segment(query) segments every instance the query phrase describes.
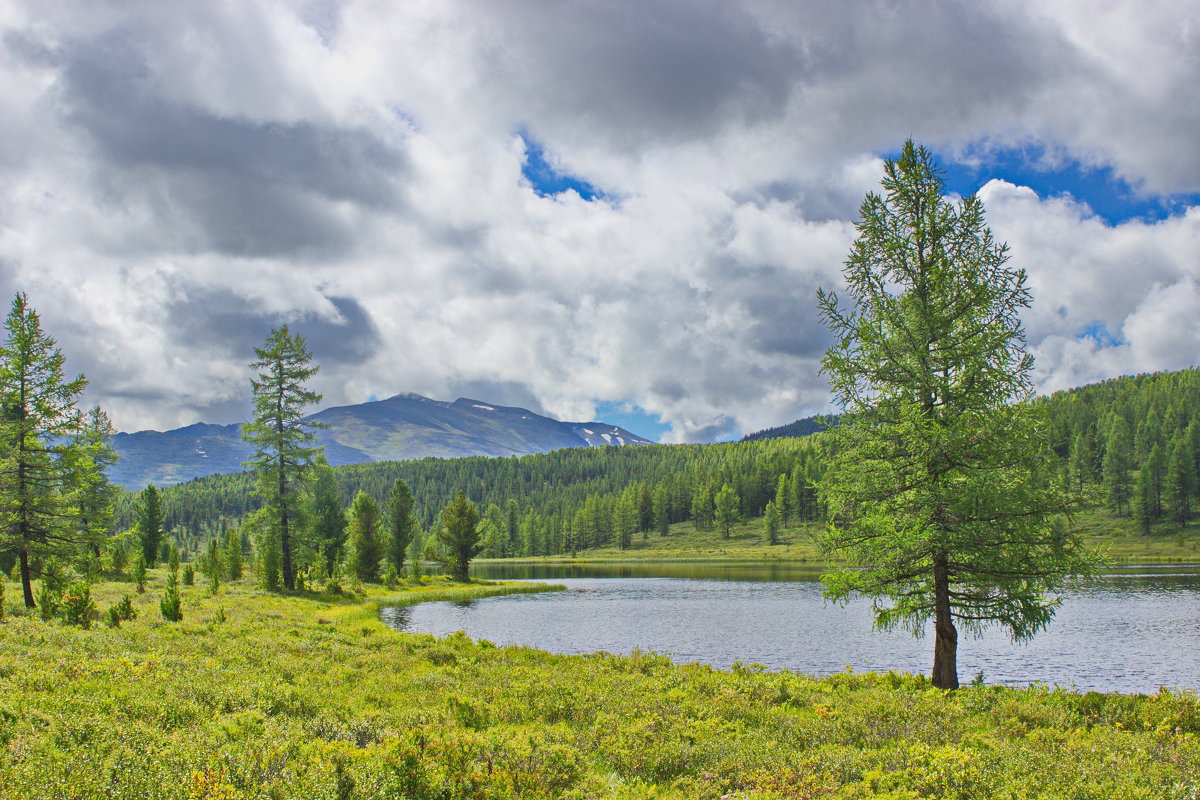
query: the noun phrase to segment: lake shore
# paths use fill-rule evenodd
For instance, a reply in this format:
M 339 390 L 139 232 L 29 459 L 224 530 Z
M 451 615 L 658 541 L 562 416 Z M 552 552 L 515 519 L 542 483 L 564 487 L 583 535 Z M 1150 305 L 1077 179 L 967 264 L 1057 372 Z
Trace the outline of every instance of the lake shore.
M 167 624 L 158 612 L 164 574 L 154 570 L 145 595 L 123 582 L 101 582 L 92 590 L 100 610 L 129 593 L 138 617 L 115 628 L 81 629 L 25 616 L 6 616 L 0 628 L 0 797 L 217 798 L 285 797 L 304 798 L 666 798 L 737 799 L 908 797 L 1186 797 L 1200 771 L 1200 704 L 1191 692 L 1138 696 L 981 686 L 948 693 L 933 689 L 922 675 L 845 673 L 819 678 L 743 665 L 726 672 L 701 665 L 676 665 L 654 654 L 563 656 L 465 638 L 395 633 L 379 621 L 379 605 L 473 597 L 529 588 L 491 584 L 459 585 L 440 578 L 396 588 L 368 587 L 364 596 L 276 595 L 258 591 L 247 580 L 224 587 L 213 597 L 202 587 L 183 587 L 183 622 Z M 9 582 L 5 596 L 10 609 L 16 586 Z
M 792 562 L 818 568 L 845 564 L 824 554 L 816 542 L 821 526 L 817 523 L 785 526 L 779 535 L 779 544 L 769 545 L 763 520 L 758 518 L 734 524 L 727 539 L 714 529 L 700 530 L 689 522 L 672 525 L 668 537 L 651 532 L 635 536 L 628 549 L 610 547 L 582 550 L 566 555 L 496 559 L 477 559 L 478 563 L 591 564 L 634 562 L 716 562 L 725 561 Z M 1114 518 L 1098 508 L 1090 507 L 1075 512 L 1071 517 L 1073 525 L 1088 547 L 1099 549 L 1105 554 L 1105 563 L 1113 565 L 1200 563 L 1200 521 L 1183 527 L 1159 523 L 1149 536 L 1140 533 L 1131 518 Z

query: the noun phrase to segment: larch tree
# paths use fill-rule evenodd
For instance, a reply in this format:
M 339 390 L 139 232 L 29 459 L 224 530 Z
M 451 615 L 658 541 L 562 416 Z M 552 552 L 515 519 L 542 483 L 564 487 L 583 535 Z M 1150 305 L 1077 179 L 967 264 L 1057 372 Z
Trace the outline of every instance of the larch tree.
M 134 509 L 136 531 L 140 544 L 144 563 L 149 567 L 153 567 L 157 561 L 164 535 L 163 525 L 165 517 L 161 505 L 160 493 L 154 485 L 150 484 L 140 493 Z
M 379 506 L 375 499 L 361 489 L 355 497 L 350 507 L 348 515 L 347 560 L 351 570 L 359 580 L 367 582 L 378 582 L 383 551 L 381 515 Z
M 333 576 L 346 541 L 346 517 L 341 503 L 335 472 L 322 454 L 315 458 L 311 494 L 308 504 L 307 520 L 309 525 L 311 547 L 320 554 L 327 576 Z
M 118 455 L 111 442 L 115 431 L 109 417 L 99 406 L 94 406 L 82 417 L 79 427 L 72 439 L 71 460 L 75 490 L 75 502 L 78 512 L 77 522 L 80 535 L 95 557 L 100 555 L 102 545 L 111 534 L 115 507 L 121 489 L 109 480 L 107 472 L 117 461 Z
M 52 556 L 73 555 L 81 541 L 77 525 L 77 510 L 68 497 L 73 491 L 70 439 L 79 428 L 80 415 L 75 405 L 87 382 L 83 374 L 69 380 L 64 373 L 64 357 L 55 340 L 43 332 L 39 315 L 30 305 L 24 292 L 16 294 L 4 323 L 5 339 L 0 348 L 0 550 L 15 553 L 19 566 L 24 604 L 31 609 L 36 606 L 31 586 L 33 561 Z
M 726 482 L 716 494 L 714 500 L 714 519 L 720 531 L 722 538 L 729 538 L 733 525 L 741 519 L 740 501 L 736 491 Z
M 442 510 L 435 538 L 430 541 L 431 546 L 426 553 L 429 557 L 442 563 L 447 567 L 455 580 L 469 581 L 469 563 L 489 546 L 489 526 L 480 522 L 480 517 L 475 504 L 468 500 L 463 492 L 459 491 L 454 499 Z
M 823 576 L 826 596 L 838 602 L 857 595 L 873 598 L 875 624 L 882 628 L 906 627 L 921 636 L 931 619 L 935 635 L 932 681 L 936 687 L 957 689 L 958 629 L 977 633 L 989 624 L 1003 625 L 1015 640 L 1028 639 L 1050 622 L 1057 601 L 1049 597 L 1064 577 L 1090 565 L 1075 536 L 1053 523 L 1065 505 L 1042 408 L 1030 402 L 1032 358 L 1025 352 L 1020 310 L 1031 304 L 1024 271 L 1007 267 L 1007 246 L 994 242 L 977 196 L 954 205 L 943 198 L 944 184 L 929 152 L 908 141 L 899 158 L 885 162 L 882 195 L 869 193 L 861 207 L 857 238 L 845 263 L 846 305 L 834 293 L 819 292 L 821 315 L 836 338 L 822 362 L 835 396 L 849 416 L 827 434 L 831 454 L 819 487 L 830 521 L 822 542 L 826 551 L 846 558 L 856 569 L 837 569 Z
M 250 380 L 253 392 L 254 419 L 242 427 L 242 437 L 253 446 L 253 454 L 247 465 L 255 471 L 256 492 L 262 499 L 267 513 L 263 522 L 268 525 L 267 534 L 277 539 L 283 585 L 290 590 L 295 588 L 294 553 L 295 547 L 294 536 L 299 526 L 305 486 L 315 457 L 323 449 L 315 444 L 314 430 L 320 426 L 304 419 L 304 408 L 321 401 L 322 395 L 307 388 L 306 383 L 318 370 L 302 336 L 290 333 L 288 325 L 272 330 L 262 348 L 255 348 L 256 360 L 249 365 L 257 375 Z
M 1108 502 L 1118 515 L 1122 515 L 1130 500 L 1133 487 L 1130 472 L 1132 468 L 1131 439 L 1126 421 L 1119 415 L 1111 414 L 1108 423 L 1102 467 L 1102 475 Z
M 418 524 L 414 516 L 414 498 L 410 487 L 403 479 L 397 478 L 389 492 L 385 505 L 385 514 L 387 533 L 387 561 L 395 569 L 397 576 L 402 573 L 409 546 L 413 539 L 414 531 Z

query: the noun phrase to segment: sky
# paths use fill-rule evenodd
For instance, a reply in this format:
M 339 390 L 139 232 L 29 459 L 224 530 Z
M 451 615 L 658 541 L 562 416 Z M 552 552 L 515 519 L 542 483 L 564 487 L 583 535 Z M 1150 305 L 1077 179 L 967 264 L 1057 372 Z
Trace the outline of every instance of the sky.
M 1200 358 L 1200 1 L 802 2 L 798 0 L 491 0 L 422 2 L 298 0 L 0 0 L 0 295 L 24 292 L 75 370 L 91 380 L 84 402 L 102 404 L 123 431 L 242 421 L 249 414 L 248 362 L 271 328 L 285 323 L 305 336 L 321 369 L 312 383 L 327 407 L 412 392 L 447 401 L 463 395 L 579 422 L 597 417 L 668 442 L 722 440 L 832 409 L 819 361 L 830 340 L 815 310 L 817 288 L 838 289 L 864 194 L 877 189 L 885 160 L 910 137 L 934 151 L 953 196 L 979 192 L 994 236 L 1010 245 L 1011 265 L 1027 270 L 1035 302 L 1023 317 L 1039 390 L 1049 392 L 1123 374 L 1184 368 Z

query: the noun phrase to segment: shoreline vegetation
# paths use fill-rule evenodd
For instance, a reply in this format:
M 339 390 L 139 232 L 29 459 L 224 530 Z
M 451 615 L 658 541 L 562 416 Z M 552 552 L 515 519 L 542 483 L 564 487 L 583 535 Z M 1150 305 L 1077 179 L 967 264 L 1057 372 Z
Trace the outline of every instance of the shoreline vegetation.
M 804 564 L 816 568 L 846 564 L 824 556 L 815 540 L 822 523 L 808 523 L 785 528 L 779 536 L 780 544 L 768 545 L 763 518 L 756 518 L 733 524 L 728 538 L 713 530 L 699 530 L 690 522 L 673 524 L 670 536 L 637 536 L 625 550 L 615 546 L 580 551 L 575 554 L 506 558 L 476 558 L 475 564 L 520 564 L 573 565 L 614 563 L 753 561 Z M 1104 555 L 1103 566 L 1200 563 L 1200 524 L 1181 526 L 1164 523 L 1147 535 L 1140 532 L 1133 520 L 1113 518 L 1098 508 L 1085 508 L 1073 514 L 1072 524 L 1088 547 L 1098 549 Z
M 251 577 L 222 585 L 216 594 L 201 586 L 181 586 L 182 622 L 164 622 L 158 608 L 168 572 L 151 569 L 142 595 L 128 581 L 93 582 L 91 601 L 101 609 L 126 597 L 136 617 L 110 629 L 97 620 L 86 630 L 6 606 L 0 641 L 0 797 L 186 798 L 190 800 L 269 798 L 696 798 L 700 800 L 782 800 L 786 798 L 1188 798 L 1200 791 L 1200 700 L 1190 691 L 1124 696 L 1047 687 L 967 686 L 953 692 L 935 689 L 924 675 L 864 673 L 814 677 L 742 663 L 727 672 L 699 664 L 677 665 L 657 654 L 567 656 L 467 639 L 395 632 L 380 621 L 380 606 L 547 590 L 553 586 L 428 578 L 392 589 L 371 585 L 357 595 L 275 594 L 255 589 Z

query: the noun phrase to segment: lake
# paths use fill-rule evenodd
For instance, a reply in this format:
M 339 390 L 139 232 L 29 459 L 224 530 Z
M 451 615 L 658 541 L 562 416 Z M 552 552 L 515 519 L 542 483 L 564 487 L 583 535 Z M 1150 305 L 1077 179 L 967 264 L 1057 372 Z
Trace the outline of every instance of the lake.
M 678 662 L 700 661 L 724 669 L 739 661 L 810 674 L 827 674 L 844 670 L 928 673 L 932 662 L 932 633 L 920 640 L 903 631 L 884 632 L 872 629 L 869 601 L 861 600 L 839 607 L 822 599 L 818 568 L 794 563 L 681 563 L 589 565 L 482 564 L 472 574 L 491 579 L 545 580 L 566 585 L 564 592 L 495 597 L 464 603 L 433 603 L 383 610 L 383 621 L 400 630 L 446 635 L 458 631 L 502 645 L 524 645 L 558 653 L 656 651 Z M 1014 644 L 1000 629 L 990 629 L 978 640 L 960 632 L 958 661 L 960 681 L 966 682 L 982 671 L 985 682 L 1022 685 L 1034 682 L 1099 691 L 1152 692 L 1161 687 L 1200 689 L 1200 565 L 1113 568 L 1094 578 L 1071 582 L 1051 626 L 1026 644 Z

